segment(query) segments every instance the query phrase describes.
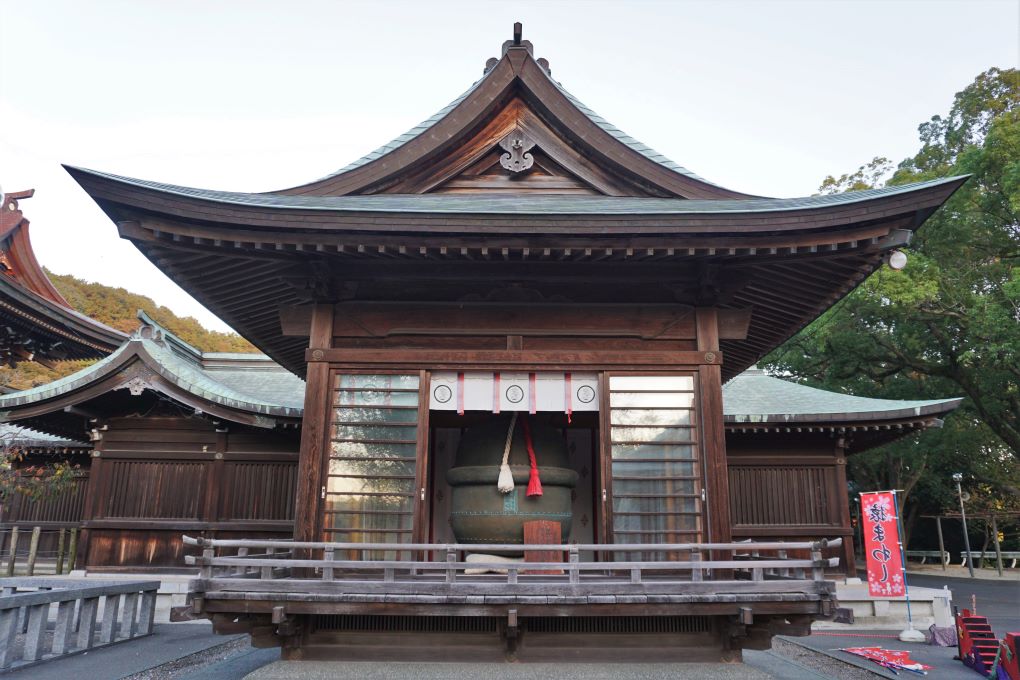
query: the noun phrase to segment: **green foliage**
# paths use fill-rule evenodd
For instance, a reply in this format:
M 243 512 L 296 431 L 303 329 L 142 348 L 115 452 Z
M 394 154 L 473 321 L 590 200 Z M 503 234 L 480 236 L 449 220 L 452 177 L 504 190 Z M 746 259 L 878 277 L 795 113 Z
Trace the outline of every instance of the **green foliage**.
M 59 275 L 46 272 L 50 279 L 58 290 L 76 310 L 111 327 L 129 333 L 138 327 L 137 310 L 142 310 L 154 320 L 188 343 L 205 352 L 236 352 L 249 353 L 258 351 L 247 341 L 235 333 L 228 333 L 206 330 L 194 317 L 179 317 L 166 307 L 156 305 L 152 299 L 126 290 L 83 281 L 70 275 Z
M 24 452 L 16 446 L 16 440 L 21 431 L 14 429 L 7 429 L 0 437 L 0 501 L 10 498 L 12 494 L 20 494 L 34 500 L 50 498 L 65 492 L 70 488 L 79 472 L 79 467 L 63 460 L 57 460 L 51 463 L 40 463 L 26 464 Z
M 87 282 L 69 275 L 58 275 L 46 272 L 54 285 L 74 309 L 106 325 L 130 334 L 139 326 L 137 310 L 141 309 L 157 322 L 188 343 L 205 352 L 230 352 L 251 353 L 259 351 L 239 335 L 207 330 L 193 317 L 179 317 L 166 307 L 157 305 L 151 298 L 118 288 Z M 0 385 L 10 390 L 23 390 L 46 383 L 84 368 L 90 362 L 66 361 L 49 368 L 34 362 L 20 362 L 16 368 L 0 367 Z
M 816 386 L 883 398 L 923 398 L 966 397 L 961 407 L 946 420 L 945 427 L 853 457 L 847 473 L 861 489 L 896 488 L 908 490 L 907 513 L 953 511 L 955 492 L 948 482 L 952 472 L 964 472 L 975 504 L 1001 509 L 1020 507 L 1020 314 L 1020 72 L 992 68 L 957 95 L 947 117 L 936 116 L 919 127 L 921 150 L 901 163 L 887 182 L 894 185 L 969 173 L 971 179 L 921 228 L 908 251 L 908 264 L 901 272 L 882 267 L 854 292 L 771 355 L 763 362 L 774 371 L 790 374 Z M 878 186 L 891 168 L 888 160 L 877 158 L 853 173 L 824 180 L 820 190 L 829 193 Z

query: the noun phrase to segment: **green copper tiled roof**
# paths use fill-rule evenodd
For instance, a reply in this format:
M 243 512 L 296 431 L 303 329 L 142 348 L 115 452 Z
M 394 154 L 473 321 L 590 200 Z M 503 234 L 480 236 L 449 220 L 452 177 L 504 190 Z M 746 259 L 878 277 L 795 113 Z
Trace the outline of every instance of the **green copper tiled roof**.
M 820 195 L 796 198 L 773 198 L 717 200 L 553 195 L 534 195 L 523 201 L 517 196 L 472 195 L 455 193 L 414 195 L 398 194 L 385 194 L 349 196 L 320 196 L 261 194 L 218 191 L 180 186 L 127 177 L 81 168 L 68 167 L 70 170 L 160 192 L 220 203 L 286 210 L 350 212 L 534 215 L 687 215 L 753 213 L 815 209 L 856 203 L 961 181 L 964 177 L 953 177 L 923 182 L 829 195 Z
M 751 369 L 740 374 L 723 386 L 724 417 L 728 423 L 838 422 L 873 420 L 887 420 L 939 415 L 953 410 L 962 400 L 958 398 L 934 400 L 895 400 L 860 397 L 810 387 L 770 376 L 758 369 Z
M 33 430 L 14 424 L 0 423 L 0 441 L 5 448 L 91 448 L 91 444 L 84 442 L 57 436 Z
M 263 355 L 204 355 L 163 328 L 139 311 L 143 325 L 130 339 L 109 356 L 77 372 L 54 381 L 31 389 L 0 396 L 0 411 L 51 399 L 88 385 L 120 370 L 133 354 L 138 354 L 151 370 L 178 387 L 200 398 L 230 408 L 268 416 L 300 417 L 303 405 L 304 385 L 302 380 Z

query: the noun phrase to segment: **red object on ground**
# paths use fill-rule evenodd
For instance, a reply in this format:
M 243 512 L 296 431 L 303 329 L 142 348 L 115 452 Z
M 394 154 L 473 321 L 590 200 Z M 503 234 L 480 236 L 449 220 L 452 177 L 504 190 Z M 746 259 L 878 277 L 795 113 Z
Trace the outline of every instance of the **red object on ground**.
M 884 667 L 894 670 L 907 670 L 922 674 L 926 674 L 932 667 L 921 663 L 910 658 L 910 652 L 901 650 L 887 650 L 880 647 L 859 647 L 857 648 L 847 648 L 840 650 L 848 653 L 868 659 Z
M 529 481 L 526 494 L 528 496 L 542 496 L 543 494 L 539 473 L 527 416 L 523 416 L 522 419 L 525 441 L 529 457 L 530 467 Z
M 960 660 L 967 666 L 984 675 L 990 674 L 996 664 L 996 656 L 1000 651 L 1000 643 L 996 638 L 986 617 L 977 615 L 968 609 L 964 609 L 955 615 L 957 629 L 959 656 Z M 1000 668 L 1007 668 L 1002 662 L 1007 654 L 1008 646 L 1001 651 L 999 664 Z M 1016 675 L 1011 677 L 1007 675 L 1012 680 L 1020 680 Z M 1020 635 L 1016 633 L 1011 633 L 1006 636 L 1007 641 L 1010 635 Z M 1016 641 L 1014 636 L 1014 657 Z
M 876 597 L 897 597 L 906 595 L 902 557 L 895 500 L 893 491 L 861 493 L 862 515 L 869 595 Z
M 1004 677 L 1010 680 L 1020 680 L 1020 639 L 1020 632 L 1012 632 L 1006 633 L 1000 644 L 1001 649 L 1000 651 L 998 671 L 1000 679 Z

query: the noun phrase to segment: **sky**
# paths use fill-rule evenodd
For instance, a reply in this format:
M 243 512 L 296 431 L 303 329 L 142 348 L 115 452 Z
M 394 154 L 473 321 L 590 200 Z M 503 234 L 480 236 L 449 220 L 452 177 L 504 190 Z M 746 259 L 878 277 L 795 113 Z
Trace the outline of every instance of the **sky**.
M 816 193 L 824 176 L 852 171 L 877 155 L 900 161 L 918 151 L 917 125 L 950 108 L 954 94 L 989 67 L 1016 68 L 1020 59 L 1020 0 L 693 1 L 453 2 L 372 2 L 132 0 L 47 1 L 0 0 L 0 186 L 6 191 L 36 188 L 36 196 L 23 202 L 38 259 L 52 271 L 131 290 L 220 331 L 227 327 L 168 279 L 127 241 L 61 167 L 62 163 L 175 184 L 221 190 L 261 192 L 290 187 L 328 174 L 413 127 L 468 89 L 520 20 L 537 56 L 549 59 L 553 77 L 584 103 L 623 130 L 701 176 L 737 191 L 788 198 Z

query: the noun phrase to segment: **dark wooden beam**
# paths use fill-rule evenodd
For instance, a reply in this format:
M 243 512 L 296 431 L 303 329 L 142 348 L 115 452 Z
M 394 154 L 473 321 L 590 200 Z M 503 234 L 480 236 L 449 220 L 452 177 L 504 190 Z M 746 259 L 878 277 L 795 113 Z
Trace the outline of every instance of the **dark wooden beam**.
M 314 541 L 319 540 L 321 518 L 320 505 L 323 478 L 324 452 L 329 425 L 330 387 L 329 383 L 330 367 L 325 354 L 331 351 L 334 320 L 334 306 L 329 304 L 318 304 L 314 306 L 309 343 L 309 363 L 306 382 L 303 422 L 299 463 L 294 535 L 296 541 Z

